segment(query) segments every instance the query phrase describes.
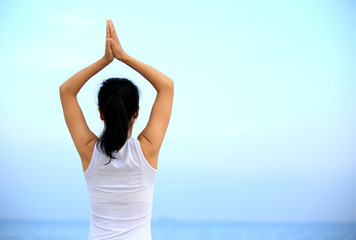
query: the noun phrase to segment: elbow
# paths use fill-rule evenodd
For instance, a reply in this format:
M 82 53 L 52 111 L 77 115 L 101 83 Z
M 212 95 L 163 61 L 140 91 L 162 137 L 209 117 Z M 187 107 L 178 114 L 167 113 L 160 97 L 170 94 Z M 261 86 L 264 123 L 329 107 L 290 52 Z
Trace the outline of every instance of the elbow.
M 68 87 L 64 82 L 61 86 L 60 84 L 59 90 L 60 96 L 68 95 L 69 97 L 69 95 L 76 96 L 76 94 L 69 88 Z
M 166 91 L 167 92 L 171 95 L 173 96 L 174 92 L 174 84 L 173 80 L 169 79 L 169 81 L 168 81 L 165 89 Z
M 159 92 L 173 92 L 174 90 L 174 84 L 173 80 L 169 79 L 171 78 L 167 78 L 160 84 L 159 88 L 156 88 L 156 91 Z
M 166 89 L 169 91 L 172 91 L 173 93 L 174 89 L 174 81 L 173 80 L 169 78 L 166 85 Z
M 60 95 L 61 95 L 65 94 L 66 90 L 65 91 L 65 87 L 63 83 L 61 86 L 60 84 L 59 91 Z
M 72 94 L 74 93 L 71 93 L 65 84 L 62 84 L 59 88 L 59 92 L 61 97 L 64 96 L 74 95 Z
M 172 79 L 168 79 L 170 80 L 168 86 L 171 90 L 172 91 L 174 91 L 174 81 Z

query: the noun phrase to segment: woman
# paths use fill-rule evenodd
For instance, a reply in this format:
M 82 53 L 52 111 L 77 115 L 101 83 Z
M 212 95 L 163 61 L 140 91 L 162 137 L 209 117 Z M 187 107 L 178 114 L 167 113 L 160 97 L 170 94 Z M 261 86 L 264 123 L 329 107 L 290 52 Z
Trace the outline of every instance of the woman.
M 128 239 L 133 240 L 138 239 L 142 240 L 151 239 L 151 219 L 153 188 L 160 148 L 167 129 L 171 114 L 174 88 L 172 80 L 154 68 L 139 61 L 126 54 L 122 48 L 111 20 L 107 20 L 105 55 L 98 61 L 74 75 L 60 86 L 60 97 L 66 123 L 76 148 L 80 156 L 89 193 L 91 213 L 89 239 Z M 157 92 L 156 98 L 152 108 L 150 117 L 146 126 L 136 139 L 131 137 L 134 121 L 138 116 L 139 108 L 138 103 L 139 97 L 137 88 L 129 79 L 119 78 L 112 78 L 105 81 L 100 88 L 98 95 L 98 101 L 100 117 L 104 122 L 105 127 L 99 139 L 88 127 L 76 97 L 80 89 L 90 78 L 112 62 L 115 57 L 138 72 L 151 83 Z

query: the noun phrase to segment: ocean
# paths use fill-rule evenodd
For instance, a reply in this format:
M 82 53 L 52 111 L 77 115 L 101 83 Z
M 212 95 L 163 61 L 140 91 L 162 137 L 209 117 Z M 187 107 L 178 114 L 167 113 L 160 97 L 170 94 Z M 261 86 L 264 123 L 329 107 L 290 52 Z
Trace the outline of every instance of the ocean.
M 356 223 L 260 223 L 226 222 L 187 222 L 167 220 L 152 221 L 152 239 L 155 240 L 248 240 L 356 240 Z M 0 221 L 0 240 L 83 240 L 87 239 L 89 226 L 88 221 Z

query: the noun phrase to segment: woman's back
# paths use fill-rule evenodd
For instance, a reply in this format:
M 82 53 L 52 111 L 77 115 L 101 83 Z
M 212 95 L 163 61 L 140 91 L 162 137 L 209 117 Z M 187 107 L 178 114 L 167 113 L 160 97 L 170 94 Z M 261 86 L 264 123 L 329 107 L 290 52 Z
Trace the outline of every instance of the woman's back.
M 150 166 L 143 154 L 138 139 L 130 138 L 120 150 L 114 154 L 115 158 L 108 164 L 110 158 L 101 151 L 99 145 L 95 144 L 91 161 L 89 166 L 84 173 L 87 184 L 90 201 L 91 214 L 89 239 L 140 239 L 144 240 L 151 239 L 151 234 L 150 229 L 151 225 L 152 203 L 154 184 L 156 170 Z
M 124 52 L 119 41 L 112 21 L 107 21 L 107 30 L 105 52 L 104 57 L 75 74 L 60 86 L 60 95 L 63 111 L 67 126 L 82 162 L 83 169 L 87 184 L 90 201 L 91 218 L 89 239 L 107 239 L 146 240 L 151 239 L 150 225 L 154 182 L 158 161 L 159 152 L 169 123 L 172 109 L 174 90 L 174 84 L 171 79 L 156 69 L 135 59 Z M 82 86 L 92 77 L 113 61 L 114 57 L 138 72 L 154 87 L 157 93 L 147 125 L 136 139 L 131 138 L 134 123 L 139 114 L 139 93 L 137 87 L 129 80 L 125 78 L 110 78 L 104 81 L 98 93 L 98 109 L 100 113 L 100 118 L 104 123 L 104 128 L 99 138 L 89 129 L 77 99 L 77 95 Z

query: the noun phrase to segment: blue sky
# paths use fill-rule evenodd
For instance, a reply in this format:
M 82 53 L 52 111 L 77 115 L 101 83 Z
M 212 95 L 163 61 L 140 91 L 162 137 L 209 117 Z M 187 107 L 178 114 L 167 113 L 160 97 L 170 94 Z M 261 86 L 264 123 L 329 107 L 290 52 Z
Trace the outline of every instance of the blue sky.
M 175 81 L 175 97 L 171 122 L 161 151 L 154 197 L 153 219 L 168 218 L 183 220 L 246 221 L 356 221 L 356 96 L 356 27 L 355 4 L 351 1 L 304 1 L 105 1 L 101 3 L 89 3 L 85 1 L 52 3 L 45 1 L 0 1 L 0 109 L 1 113 L 0 166 L 0 218 L 25 219 L 89 219 L 89 206 L 87 192 L 80 161 L 65 124 L 60 103 L 58 86 L 78 71 L 102 57 L 104 53 L 106 19 L 112 19 L 124 50 L 130 55 L 160 70 Z M 138 85 L 142 92 L 140 115 L 134 130 L 136 137 L 146 124 L 154 97 L 153 88 L 137 73 L 123 64 L 116 61 L 95 76 L 82 88 L 78 98 L 89 126 L 98 136 L 103 126 L 98 116 L 96 94 L 101 81 L 112 76 L 128 77 Z

